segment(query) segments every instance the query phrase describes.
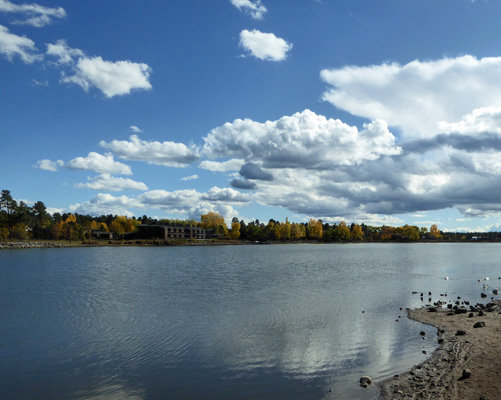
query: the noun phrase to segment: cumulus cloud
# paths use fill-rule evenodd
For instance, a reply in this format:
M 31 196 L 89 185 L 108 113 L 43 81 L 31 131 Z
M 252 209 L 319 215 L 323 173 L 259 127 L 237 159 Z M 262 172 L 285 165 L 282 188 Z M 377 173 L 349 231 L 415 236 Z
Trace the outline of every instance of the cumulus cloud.
M 43 59 L 43 55 L 39 54 L 33 41 L 25 36 L 19 36 L 10 32 L 9 29 L 4 26 L 0 25 L 0 54 L 3 54 L 11 62 L 15 57 L 19 57 L 25 64 L 30 64 Z
M 66 11 L 61 7 L 54 8 L 46 7 L 36 4 L 22 4 L 18 5 L 6 0 L 0 0 L 0 12 L 10 13 L 23 15 L 27 19 L 13 21 L 14 24 L 23 25 L 29 25 L 35 27 L 43 27 L 52 23 L 54 18 L 62 18 L 66 17 Z
M 109 153 L 102 155 L 95 152 L 91 152 L 85 157 L 77 157 L 64 164 L 66 168 L 76 170 L 90 170 L 99 173 L 119 174 L 128 175 L 132 175 L 132 171 L 128 165 L 115 161 L 113 155 Z
M 128 210 L 131 207 L 141 206 L 133 199 L 131 199 L 126 196 L 121 196 L 117 197 L 110 194 L 99 193 L 95 197 L 88 201 L 83 203 L 79 203 L 69 206 L 69 212 L 87 215 L 96 216 L 112 214 L 113 215 L 122 215 L 131 217 L 135 214 Z
M 497 121 L 501 121 L 501 108 L 483 108 L 467 113 L 462 119 L 441 123 L 443 133 L 404 142 L 398 146 L 384 121 L 376 120 L 365 125 L 361 129 L 306 111 L 263 123 L 247 120 L 237 120 L 214 129 L 205 138 L 201 154 L 211 160 L 224 159 L 243 160 L 238 177 L 234 176 L 230 183 L 232 188 L 255 191 L 248 198 L 262 205 L 281 207 L 295 213 L 333 221 L 343 219 L 368 223 L 399 223 L 398 214 L 455 208 L 467 216 L 488 215 L 501 212 L 501 207 L 496 200 L 501 196 L 501 130 Z M 228 172 L 223 167 L 220 172 Z M 383 221 L 384 214 L 388 219 Z
M 257 186 L 255 182 L 252 182 L 245 179 L 235 179 L 231 180 L 230 185 L 235 188 L 245 190 L 254 190 Z
M 91 57 L 87 57 L 82 50 L 70 48 L 64 40 L 60 40 L 55 43 L 47 45 L 47 54 L 56 58 L 56 64 L 61 67 L 67 66 L 73 75 L 67 76 L 64 71 L 60 82 L 76 84 L 81 87 L 86 91 L 91 87 L 95 87 L 101 91 L 106 97 L 111 98 L 115 96 L 129 94 L 134 90 L 149 90 L 153 88 L 149 80 L 151 69 L 147 64 L 128 61 L 117 61 L 115 62 L 103 60 L 101 56 Z
M 254 180 L 273 181 L 273 175 L 267 172 L 262 170 L 257 164 L 249 162 L 243 165 L 238 173 L 247 180 Z
M 261 0 L 230 0 L 232 4 L 236 7 L 241 11 L 245 11 L 247 13 L 253 18 L 258 20 L 262 19 L 264 15 L 267 11 L 266 7 L 262 4 Z
M 358 163 L 366 159 L 376 159 L 384 155 L 391 155 L 400 154 L 401 148 L 395 145 L 395 138 L 389 131 L 384 121 L 377 121 L 364 125 L 364 129 L 360 132 L 356 127 L 345 124 L 339 120 L 328 119 L 309 110 L 300 113 L 296 113 L 291 116 L 285 116 L 276 121 L 268 121 L 264 123 L 257 122 L 247 119 L 243 120 L 239 119 L 212 130 L 210 134 L 204 138 L 205 143 L 202 150 L 203 154 L 209 158 L 233 157 L 255 163 L 260 162 L 264 168 L 281 167 L 316 169 L 328 169 L 340 165 L 350 165 Z
M 56 64 L 64 65 L 65 64 L 74 64 L 74 58 L 84 57 L 84 53 L 82 50 L 70 48 L 67 44 L 66 40 L 62 39 L 53 44 L 47 44 L 46 54 L 56 58 Z
M 62 78 L 62 82 L 76 84 L 81 87 L 87 92 L 92 85 L 100 90 L 109 98 L 119 95 L 129 94 L 134 89 L 150 90 L 152 87 L 149 81 L 149 77 L 151 70 L 147 64 L 134 63 L 130 61 L 122 61 L 112 62 L 103 60 L 100 56 L 91 58 L 80 58 L 75 66 L 76 74 L 72 76 Z
M 85 214 L 94 215 L 113 214 L 131 216 L 135 214 L 130 210 L 156 209 L 161 210 L 169 215 L 181 215 L 187 218 L 199 220 L 201 215 L 212 211 L 220 213 L 228 223 L 233 217 L 238 216 L 238 211 L 232 206 L 246 204 L 249 200 L 247 196 L 230 188 L 222 188 L 214 187 L 205 193 L 194 190 L 179 190 L 170 192 L 163 190 L 150 190 L 135 197 L 121 196 L 114 196 L 110 194 L 100 193 L 90 200 L 83 203 L 78 203 L 69 207 L 69 211 Z
M 171 214 L 179 214 L 188 216 L 189 218 L 200 219 L 200 216 L 211 211 L 219 212 L 226 220 L 230 220 L 239 213 L 230 204 L 240 204 L 244 201 L 238 195 L 227 191 L 233 189 L 220 189 L 215 187 L 206 193 L 201 193 L 195 190 L 180 190 L 171 192 L 163 190 L 152 190 L 141 195 L 135 200 L 143 207 L 151 207 L 160 209 Z
M 292 49 L 293 45 L 287 42 L 283 39 L 276 36 L 272 33 L 264 33 L 257 30 L 249 31 L 244 29 L 240 34 L 240 46 L 244 48 L 249 54 L 259 59 L 266 61 L 281 61 L 286 59 L 289 51 Z
M 131 179 L 111 176 L 110 174 L 105 173 L 93 178 L 89 178 L 89 182 L 85 183 L 79 183 L 74 186 L 77 188 L 88 188 L 93 190 L 104 191 L 113 191 L 132 190 L 136 190 L 145 191 L 149 189 L 144 183 L 135 181 Z
M 248 203 L 250 199 L 249 196 L 240 192 L 230 188 L 223 188 L 213 187 L 207 192 L 202 196 L 202 199 L 207 200 L 211 202 L 220 202 L 231 203 L 235 202 L 238 203 Z
M 129 141 L 124 141 L 114 140 L 110 143 L 101 140 L 100 145 L 105 148 L 109 149 L 122 158 L 126 160 L 137 161 L 143 161 L 152 164 L 170 167 L 184 167 L 191 163 L 199 160 L 199 156 L 195 147 L 189 147 L 184 144 L 167 141 L 162 142 L 154 141 L 150 142 L 142 140 L 136 135 L 131 135 Z
M 37 162 L 37 167 L 43 170 L 52 171 L 54 172 L 58 170 L 58 168 L 64 165 L 64 162 L 61 160 L 56 161 L 52 161 L 48 159 L 44 159 Z
M 221 172 L 238 171 L 245 162 L 244 160 L 238 159 L 231 159 L 224 162 L 204 160 L 199 164 L 199 168 L 210 171 L 215 172 Z
M 443 127 L 443 121 L 457 121 L 463 115 L 482 107 L 501 107 L 501 57 L 477 58 L 467 55 L 455 58 L 445 58 L 433 61 L 413 61 L 405 65 L 390 63 L 368 66 L 349 66 L 341 68 L 321 71 L 321 78 L 332 87 L 323 94 L 323 99 L 352 114 L 371 119 L 379 118 L 385 120 L 389 125 L 401 128 L 404 137 L 430 137 L 440 132 Z

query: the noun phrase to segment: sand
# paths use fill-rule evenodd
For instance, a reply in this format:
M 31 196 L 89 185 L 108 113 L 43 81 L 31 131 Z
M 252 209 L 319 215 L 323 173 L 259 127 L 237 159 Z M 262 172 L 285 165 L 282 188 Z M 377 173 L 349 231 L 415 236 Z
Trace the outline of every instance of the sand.
M 433 326 L 437 327 L 436 342 L 441 343 L 430 359 L 406 372 L 379 384 L 382 399 L 428 399 L 461 400 L 501 400 L 501 301 L 490 302 L 491 307 L 481 310 L 484 315 L 479 316 L 479 312 L 471 311 L 469 304 L 463 306 L 469 310 L 465 313 L 455 314 L 453 310 L 443 307 L 435 307 L 436 312 L 430 312 L 430 307 L 407 311 L 410 318 Z M 484 322 L 485 326 L 474 328 L 476 322 Z M 464 331 L 462 335 L 457 331 Z

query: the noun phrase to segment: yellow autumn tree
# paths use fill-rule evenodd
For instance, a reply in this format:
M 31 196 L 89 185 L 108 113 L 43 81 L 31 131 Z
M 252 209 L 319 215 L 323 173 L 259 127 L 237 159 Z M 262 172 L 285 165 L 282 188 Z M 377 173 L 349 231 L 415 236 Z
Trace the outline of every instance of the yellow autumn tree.
M 292 223 L 291 226 L 291 238 L 294 240 L 298 240 L 305 237 L 306 235 L 306 233 L 305 226 L 301 224 L 296 223 Z
M 112 222 L 109 227 L 109 231 L 110 231 L 117 235 L 133 232 L 138 224 L 139 224 L 137 220 L 130 218 L 125 217 L 127 216 L 117 216 Z
M 201 215 L 201 225 L 203 229 L 213 230 L 217 234 L 227 235 L 228 229 L 226 223 L 223 217 L 219 213 L 210 211 L 209 213 Z
M 309 237 L 315 239 L 321 239 L 323 235 L 323 229 L 322 222 L 313 218 L 311 218 L 308 224 L 308 229 Z
M 441 237 L 441 235 L 438 226 L 436 224 L 432 224 L 430 228 L 430 235 L 435 237 L 436 239 L 440 239 Z
M 241 225 L 238 221 L 234 221 L 231 226 L 231 230 L 229 234 L 229 237 L 232 239 L 237 239 L 239 238 L 241 233 L 240 232 Z
M 276 226 L 275 231 L 275 236 L 277 240 L 289 240 L 291 236 L 291 232 L 292 228 L 290 223 L 287 218 L 286 220 L 287 221 Z
M 362 241 L 364 238 L 364 234 L 361 226 L 357 224 L 354 224 L 352 227 L 351 232 L 351 236 L 352 240 L 357 241 Z

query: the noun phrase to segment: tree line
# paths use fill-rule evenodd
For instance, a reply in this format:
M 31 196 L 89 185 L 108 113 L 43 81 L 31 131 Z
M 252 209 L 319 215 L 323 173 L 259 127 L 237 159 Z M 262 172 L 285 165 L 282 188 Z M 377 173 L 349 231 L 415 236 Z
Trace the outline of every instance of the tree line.
M 385 226 L 374 226 L 343 222 L 331 224 L 313 218 L 304 223 L 289 222 L 288 219 L 282 222 L 271 219 L 266 223 L 256 220 L 247 223 L 234 217 L 229 228 L 223 217 L 214 211 L 201 215 L 201 221 L 172 219 L 155 219 L 144 215 L 139 218 L 115 215 L 103 215 L 96 217 L 74 213 L 48 213 L 44 202 L 38 201 L 31 207 L 22 201 L 18 203 L 11 195 L 9 190 L 2 190 L 0 198 L 0 240 L 24 240 L 31 239 L 54 240 L 62 239 L 71 240 L 89 240 L 96 231 L 113 233 L 115 238 L 125 233 L 134 232 L 139 224 L 180 226 L 187 227 L 201 227 L 213 233 L 215 237 L 227 239 L 264 242 L 272 241 L 285 242 L 313 241 L 334 242 L 405 241 L 434 240 L 450 241 L 473 240 L 501 240 L 501 232 L 479 233 L 457 233 L 441 232 L 436 224 L 428 228 L 406 225 L 399 227 Z

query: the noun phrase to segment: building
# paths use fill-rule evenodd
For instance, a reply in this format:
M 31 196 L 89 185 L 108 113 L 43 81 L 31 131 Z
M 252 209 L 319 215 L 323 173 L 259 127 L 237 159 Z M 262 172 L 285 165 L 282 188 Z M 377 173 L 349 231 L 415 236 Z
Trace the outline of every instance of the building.
M 134 234 L 134 239 L 158 239 L 162 240 L 177 239 L 183 239 L 187 240 L 194 239 L 206 239 L 206 230 L 199 227 L 165 226 L 167 225 L 148 225 L 142 224 L 137 226 L 137 230 Z

